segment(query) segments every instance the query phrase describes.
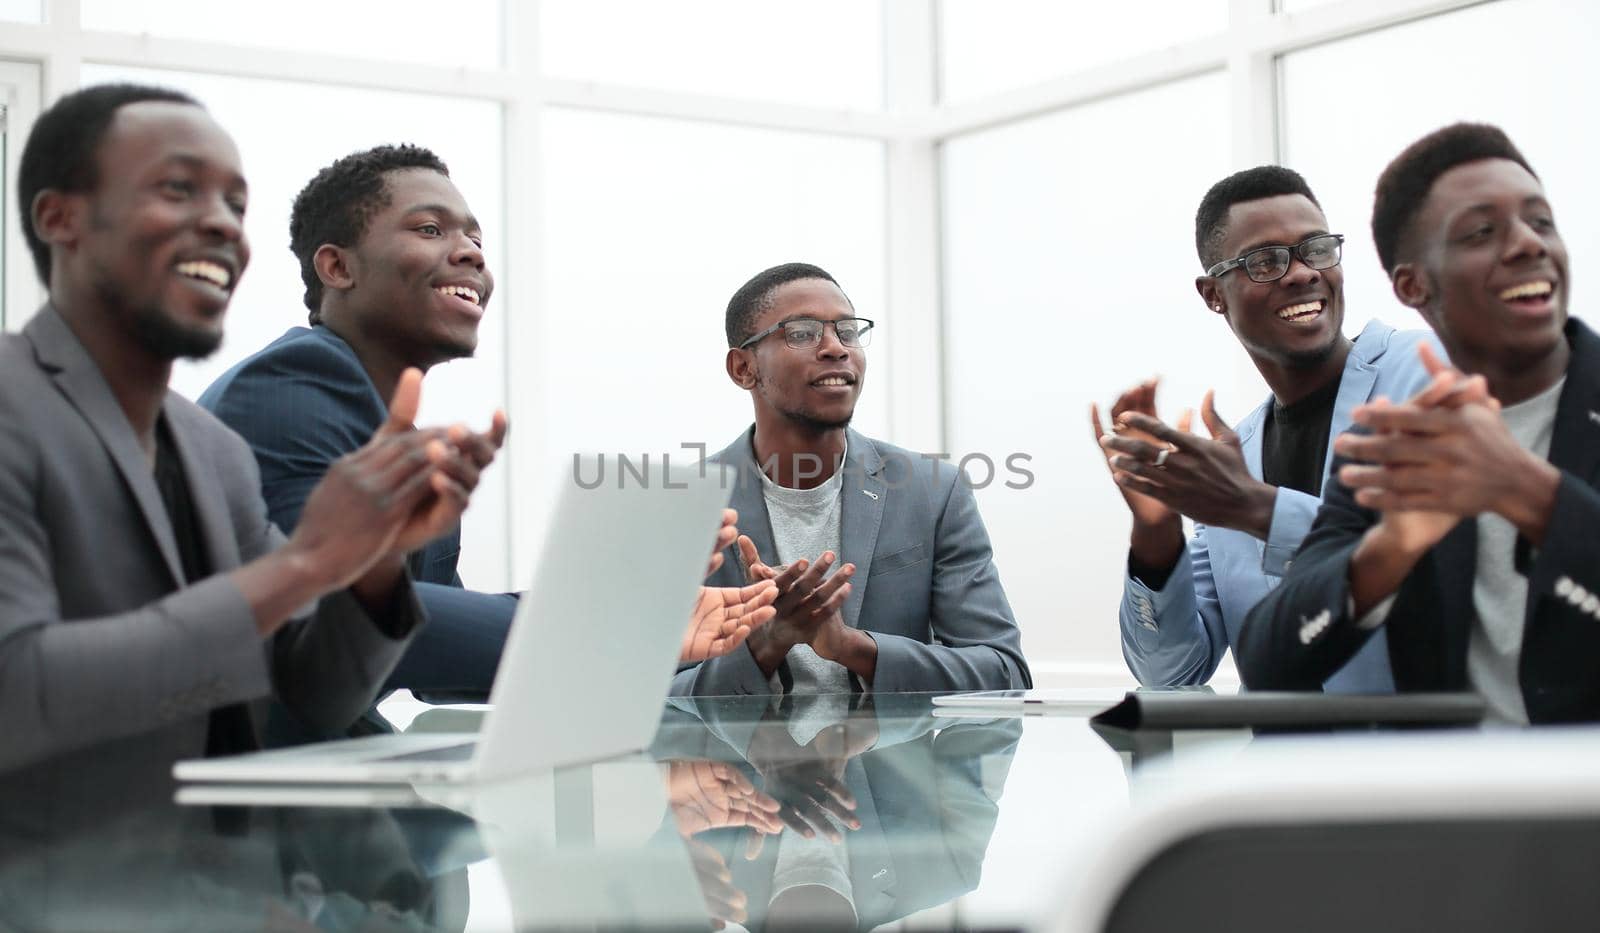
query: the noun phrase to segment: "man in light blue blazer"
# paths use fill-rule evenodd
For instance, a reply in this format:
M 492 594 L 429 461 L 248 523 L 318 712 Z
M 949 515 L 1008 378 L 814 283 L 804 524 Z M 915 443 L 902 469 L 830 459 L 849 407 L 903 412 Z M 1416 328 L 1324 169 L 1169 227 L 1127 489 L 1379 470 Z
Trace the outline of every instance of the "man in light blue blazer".
M 1312 191 L 1300 175 L 1281 166 L 1260 166 L 1231 175 L 1211 187 L 1196 213 L 1196 246 L 1205 273 L 1195 283 L 1208 308 L 1225 319 L 1271 388 L 1273 394 L 1233 430 L 1218 417 L 1209 392 L 1200 408 L 1209 439 L 1162 423 L 1155 415 L 1153 380 L 1124 393 L 1112 408 L 1109 435 L 1093 412 L 1094 429 L 1133 517 L 1128 567 L 1119 615 L 1124 656 L 1136 677 L 1147 686 L 1206 683 L 1236 638 L 1248 611 L 1282 579 L 1316 514 L 1331 452 L 1331 438 L 1350 427 L 1353 408 L 1377 397 L 1408 398 L 1430 381 L 1416 351 L 1421 342 L 1438 343 L 1424 331 L 1401 332 L 1374 320 L 1352 341 L 1343 335 L 1341 236 L 1332 233 Z M 1375 639 L 1323 684 L 1331 692 L 1386 692 L 1394 690 L 1385 643 Z M 1196 528 L 1185 549 L 1181 517 L 1192 518 Z
M 727 374 L 752 397 L 756 423 L 713 459 L 732 467 L 737 484 L 731 497 L 745 535 L 707 584 L 730 587 L 771 578 L 778 582 L 777 615 L 733 652 L 680 671 L 672 686 L 675 695 L 983 690 L 1032 686 L 1018 628 L 999 579 L 972 490 L 956 466 L 867 437 L 848 428 L 864 380 L 871 321 L 860 317 L 830 274 L 809 264 L 789 263 L 761 272 L 734 294 L 727 311 Z

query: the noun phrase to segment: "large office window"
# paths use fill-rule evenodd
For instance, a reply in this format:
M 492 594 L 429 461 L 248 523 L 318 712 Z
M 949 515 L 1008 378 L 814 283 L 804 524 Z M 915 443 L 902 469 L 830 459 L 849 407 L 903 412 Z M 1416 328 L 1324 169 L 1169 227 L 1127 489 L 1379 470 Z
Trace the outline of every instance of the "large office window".
M 1129 516 L 1092 437 L 1087 413 L 1091 400 L 1105 408 L 1126 386 L 1155 374 L 1165 376 L 1159 399 L 1169 418 L 1182 406 L 1197 406 L 1206 387 L 1217 387 L 1220 411 L 1236 419 L 1260 399 L 1258 389 L 1240 390 L 1240 351 L 1222 319 L 1207 310 L 1192 286 L 1200 266 L 1193 247 L 1193 210 L 1203 192 L 1229 167 L 1224 142 L 1212 131 L 1208 108 L 1226 91 L 1225 77 L 1216 73 L 954 140 L 945 146 L 944 197 L 948 452 L 998 463 L 1000 475 L 978 493 L 1002 577 L 1024 632 L 1024 646 L 1035 663 L 1065 660 L 1115 672 L 1119 661 L 1116 612 L 1124 565 Z M 1026 489 L 1006 486 L 1029 481 L 1004 468 L 1012 454 L 1024 454 L 1033 479 Z M 972 459 L 968 475 L 983 484 L 984 460 Z
M 669 4 L 650 0 L 543 0 L 540 9 L 540 55 L 542 68 L 551 76 L 677 91 L 852 110 L 878 110 L 883 104 L 883 33 L 879 4 L 857 0 L 675 0 Z
M 1574 314 L 1589 314 L 1585 296 L 1598 294 L 1581 268 L 1584 256 L 1600 256 L 1600 218 L 1589 206 L 1600 202 L 1600 183 L 1592 168 L 1600 159 L 1600 132 L 1583 115 L 1574 95 L 1600 81 L 1600 63 L 1593 57 L 1593 38 L 1600 33 L 1600 6 L 1563 0 L 1518 0 L 1478 6 L 1290 54 L 1283 59 L 1283 160 L 1306 175 L 1336 229 L 1346 232 L 1347 329 L 1355 332 L 1368 317 L 1380 317 L 1400 327 L 1424 327 L 1417 314 L 1396 301 L 1378 262 L 1369 232 L 1374 184 L 1383 167 L 1408 144 L 1435 128 L 1460 120 L 1491 122 L 1504 128 L 1542 178 L 1577 271 L 1569 303 Z M 1507 68 L 1508 48 L 1539 48 L 1537 67 Z
M 43 20 L 43 0 L 0 0 L 0 21 L 37 23 Z
M 1349 330 L 1376 316 L 1410 328 L 1421 321 L 1391 298 L 1367 235 L 1373 181 L 1403 144 L 1452 119 L 1493 120 L 1509 130 L 1546 181 L 1575 264 L 1600 240 L 1600 224 L 1583 209 L 1599 192 L 1589 170 L 1600 144 L 1574 104 L 1598 76 L 1588 40 L 1600 31 L 1600 8 L 1563 0 L 1151 0 L 1132 7 L 1032 0 L 681 0 L 459 0 L 445 14 L 416 0 L 297 0 L 216 10 L 192 0 L 0 0 L 0 83 L 15 114 L 8 161 L 46 97 L 88 82 L 124 76 L 175 84 L 197 93 L 238 139 L 254 186 L 254 262 L 231 313 L 229 342 L 213 362 L 180 367 L 177 388 L 193 395 L 232 362 L 304 319 L 296 268 L 285 247 L 288 201 L 315 169 L 349 150 L 385 141 L 420 141 L 441 153 L 485 225 L 499 285 L 477 358 L 438 368 L 425 387 L 425 417 L 479 421 L 505 403 L 515 424 L 510 451 L 466 517 L 468 583 L 488 589 L 528 580 L 555 469 L 576 449 L 637 454 L 720 447 L 750 422 L 749 400 L 723 374 L 722 314 L 730 292 L 761 267 L 801 258 L 833 270 L 864 315 L 880 320 L 857 426 L 935 452 L 984 455 L 999 468 L 979 497 L 1040 682 L 1085 671 L 1127 682 L 1114 623 L 1128 519 L 1088 431 L 1086 405 L 1160 373 L 1162 412 L 1171 418 L 1215 386 L 1223 416 L 1237 422 L 1266 395 L 1263 384 L 1225 326 L 1195 296 L 1191 214 L 1204 188 L 1229 170 L 1277 159 L 1305 172 L 1346 244 Z M 12 204 L 1 258 L 6 328 L 22 326 L 38 299 Z M 1009 455 L 1028 455 L 1029 489 L 1006 489 Z M 1506 65 L 1510 49 L 1537 49 L 1538 66 Z M 1587 280 L 1578 269 L 1573 309 L 1583 315 Z
M 225 8 L 204 0 L 164 0 L 132 3 L 121 0 L 80 0 L 84 28 L 269 48 L 297 52 L 310 52 L 483 69 L 495 68 L 501 63 L 501 3 L 497 0 L 452 0 L 447 9 L 427 0 L 274 0 L 270 3 L 230 3 Z
M 682 443 L 704 443 L 713 454 L 750 424 L 750 398 L 726 376 L 725 308 L 732 293 L 757 271 L 783 262 L 807 260 L 836 276 L 862 315 L 882 321 L 878 341 L 895 340 L 893 322 L 884 319 L 883 148 L 877 142 L 565 110 L 550 110 L 544 122 L 544 343 L 536 350 L 548 387 L 546 448 L 557 458 L 575 449 L 640 454 L 679 451 Z M 880 346 L 873 346 L 856 426 L 870 433 L 882 433 L 887 407 Z
M 246 227 L 253 257 L 231 303 L 224 347 L 209 360 L 178 365 L 173 387 L 193 399 L 227 368 L 307 319 L 298 263 L 288 249 L 288 220 L 293 197 L 317 170 L 344 154 L 382 143 L 409 142 L 430 147 L 450 166 L 452 177 L 484 227 L 486 257 L 500 284 L 480 328 L 480 353 L 475 358 L 441 365 L 428 374 L 423 387 L 423 423 L 461 421 L 484 427 L 494 407 L 505 407 L 505 320 L 514 277 L 502 262 L 504 229 L 500 106 L 485 102 L 294 83 L 88 65 L 84 69 L 84 81 L 134 80 L 181 88 L 201 100 L 238 143 L 251 190 Z M 464 522 L 462 576 L 471 586 L 488 589 L 506 588 L 506 470 L 498 463 L 487 475 Z
M 1136 4 L 1061 3 L 1056 0 L 938 0 L 941 99 L 958 102 L 1044 81 L 1223 31 L 1227 27 L 1228 0 L 1149 0 Z

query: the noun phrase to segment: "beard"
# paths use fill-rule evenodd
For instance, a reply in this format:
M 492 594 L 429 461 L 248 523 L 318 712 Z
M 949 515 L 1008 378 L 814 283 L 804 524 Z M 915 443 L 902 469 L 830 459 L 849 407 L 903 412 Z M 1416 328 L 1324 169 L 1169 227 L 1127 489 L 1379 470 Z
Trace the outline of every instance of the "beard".
M 773 400 L 772 404 L 775 411 L 791 424 L 810 434 L 819 435 L 835 430 L 847 428 L 853 419 L 853 409 L 841 419 L 833 420 L 819 418 L 807 411 L 782 405 Z M 758 373 L 756 378 L 758 390 L 765 389 L 770 385 L 763 375 Z M 763 393 L 771 400 L 771 393 Z
M 853 417 L 853 412 L 840 420 L 826 420 L 817 418 L 807 413 L 799 411 L 779 409 L 780 414 L 797 426 L 813 434 L 822 434 L 829 431 L 847 428 Z
M 220 348 L 223 336 L 220 331 L 183 327 L 157 308 L 144 308 L 135 314 L 135 334 L 146 350 L 160 358 L 198 360 L 207 359 Z
M 1325 345 L 1307 350 L 1289 351 L 1279 354 L 1279 361 L 1287 368 L 1293 370 L 1317 368 L 1326 362 L 1333 354 L 1340 344 L 1342 334 L 1337 330 Z
M 145 351 L 160 359 L 175 360 L 179 359 L 202 360 L 212 355 L 221 346 L 222 334 L 217 330 L 185 326 L 176 321 L 156 304 L 140 304 L 126 310 L 131 323 L 131 335 Z M 103 301 L 113 306 L 122 299 L 115 291 L 102 286 L 98 290 Z

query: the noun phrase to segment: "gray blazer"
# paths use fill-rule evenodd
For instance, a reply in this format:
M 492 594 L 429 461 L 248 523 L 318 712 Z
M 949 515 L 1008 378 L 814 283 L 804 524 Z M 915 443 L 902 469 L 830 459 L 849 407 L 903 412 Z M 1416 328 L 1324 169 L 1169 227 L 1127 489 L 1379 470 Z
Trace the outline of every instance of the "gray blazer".
M 381 632 L 347 591 L 327 597 L 264 641 L 257 632 L 252 611 L 225 572 L 277 548 L 284 538 L 267 519 L 254 458 L 247 444 L 208 413 L 170 391 L 162 407 L 184 469 L 213 577 L 186 582 L 168 514 L 134 433 L 97 366 L 60 315 L 48 305 L 20 333 L 0 337 L 0 772 L 0 795 L 8 804 L 82 777 L 120 794 L 138 787 L 167 787 L 172 762 L 205 754 L 210 710 L 275 694 L 308 723 L 331 732 L 345 728 L 366 709 L 423 616 L 407 582 Z
M 849 433 L 841 510 L 841 561 L 857 565 L 851 593 L 842 610 L 845 623 L 872 634 L 879 651 L 872 688 L 876 692 L 981 690 L 1031 687 L 1031 674 L 1021 651 L 1020 633 L 993 563 L 991 547 L 972 491 L 955 466 L 853 432 Z M 736 478 L 731 506 L 739 511 L 739 531 L 750 536 L 763 560 L 777 562 L 777 552 L 752 446 L 753 427 L 711 460 L 731 466 Z M 672 684 L 673 695 L 769 694 L 770 686 L 748 649 L 741 648 L 728 655 L 680 670 Z M 735 545 L 707 585 L 742 586 L 746 575 Z

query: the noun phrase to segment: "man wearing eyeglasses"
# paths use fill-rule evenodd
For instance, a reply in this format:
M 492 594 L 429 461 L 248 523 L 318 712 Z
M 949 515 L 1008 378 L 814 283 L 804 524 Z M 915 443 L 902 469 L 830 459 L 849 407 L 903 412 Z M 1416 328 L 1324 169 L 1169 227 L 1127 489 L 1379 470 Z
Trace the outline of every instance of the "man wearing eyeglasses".
M 814 265 L 791 263 L 765 270 L 736 291 L 726 310 L 727 374 L 753 401 L 755 423 L 714 459 L 737 469 L 733 503 L 746 533 L 708 583 L 730 587 L 772 578 L 778 582 L 777 615 L 732 653 L 679 671 L 672 690 L 678 694 L 713 695 L 785 693 L 847 694 L 859 688 L 878 692 L 1000 689 L 1032 686 L 1016 623 L 1001 585 L 972 491 L 953 465 L 899 448 L 848 429 L 865 377 L 873 321 L 860 317 L 834 278 Z
M 1199 411 L 1210 438 L 1190 433 L 1186 415 L 1175 428 L 1156 418 L 1154 379 L 1125 392 L 1111 408 L 1111 434 L 1104 431 L 1097 409 L 1090 410 L 1094 431 L 1134 519 L 1120 615 L 1123 654 L 1136 677 L 1147 686 L 1206 683 L 1238 635 L 1246 614 L 1285 574 L 1319 507 L 1331 439 L 1349 427 L 1352 409 L 1378 396 L 1408 398 L 1428 381 L 1416 345 L 1431 338 L 1424 332 L 1400 332 L 1378 321 L 1371 321 L 1353 342 L 1343 334 L 1342 236 L 1332 233 L 1313 193 L 1300 175 L 1282 166 L 1261 166 L 1230 175 L 1209 189 L 1196 212 L 1196 244 L 1204 273 L 1194 283 L 1209 310 L 1223 318 L 1249 354 L 1273 393 L 1234 430 L 1222 421 L 1208 392 Z M 1383 692 L 1393 690 L 1385 644 L 1374 639 L 1323 683 L 1330 692 Z M 1193 519 L 1196 531 L 1185 547 L 1181 517 Z

